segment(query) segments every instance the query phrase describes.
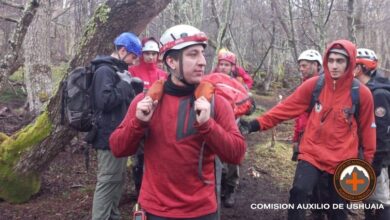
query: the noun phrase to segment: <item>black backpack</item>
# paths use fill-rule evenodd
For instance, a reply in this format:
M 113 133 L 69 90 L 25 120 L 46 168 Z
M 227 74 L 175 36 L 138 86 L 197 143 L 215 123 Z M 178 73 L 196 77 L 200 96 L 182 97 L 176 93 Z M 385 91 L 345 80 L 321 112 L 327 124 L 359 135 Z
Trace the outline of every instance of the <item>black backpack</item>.
M 105 65 L 109 66 L 116 71 L 116 67 L 108 63 L 104 63 L 99 65 L 91 64 L 85 67 L 78 67 L 71 71 L 68 76 L 63 82 L 62 99 L 62 116 L 61 120 L 63 125 L 65 120 L 68 125 L 74 129 L 81 132 L 86 132 L 91 131 L 94 121 L 94 113 L 93 108 L 92 97 L 91 92 L 93 91 L 92 84 L 93 79 L 95 70 L 99 68 L 100 66 Z

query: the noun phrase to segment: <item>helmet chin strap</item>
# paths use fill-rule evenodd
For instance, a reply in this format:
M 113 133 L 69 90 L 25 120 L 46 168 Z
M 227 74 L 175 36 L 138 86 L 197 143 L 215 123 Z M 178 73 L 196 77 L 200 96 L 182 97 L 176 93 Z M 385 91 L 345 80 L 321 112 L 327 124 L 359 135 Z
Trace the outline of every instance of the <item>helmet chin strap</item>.
M 179 53 L 179 75 L 178 79 L 187 86 L 192 86 L 192 84 L 188 83 L 185 78 L 184 76 L 183 63 L 183 54 L 182 49 Z

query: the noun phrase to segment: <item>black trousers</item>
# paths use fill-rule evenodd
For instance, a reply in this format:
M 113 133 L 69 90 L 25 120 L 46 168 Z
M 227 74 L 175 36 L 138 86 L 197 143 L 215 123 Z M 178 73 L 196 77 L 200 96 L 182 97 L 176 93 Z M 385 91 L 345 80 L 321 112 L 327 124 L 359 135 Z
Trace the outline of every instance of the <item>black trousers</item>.
M 321 202 L 330 204 L 330 209 L 326 211 L 329 219 L 336 220 L 342 220 L 347 219 L 347 212 L 346 206 L 347 202 L 338 195 L 334 188 L 333 179 L 333 175 L 327 175 L 323 175 L 325 172 L 318 169 L 306 161 L 300 160 L 297 165 L 292 189 L 290 190 L 290 194 L 289 203 L 294 205 L 295 209 L 288 209 L 288 220 L 302 220 L 306 218 L 306 210 L 302 209 L 297 209 L 298 204 L 309 204 L 313 191 L 314 187 L 318 185 L 319 180 L 324 181 L 328 181 L 328 189 L 329 201 L 323 201 Z M 344 209 L 332 209 L 332 204 L 340 204 L 344 204 Z
M 193 218 L 168 218 L 156 216 L 149 213 L 147 213 L 147 220 L 218 220 L 217 215 L 217 213 L 214 213 L 199 217 Z

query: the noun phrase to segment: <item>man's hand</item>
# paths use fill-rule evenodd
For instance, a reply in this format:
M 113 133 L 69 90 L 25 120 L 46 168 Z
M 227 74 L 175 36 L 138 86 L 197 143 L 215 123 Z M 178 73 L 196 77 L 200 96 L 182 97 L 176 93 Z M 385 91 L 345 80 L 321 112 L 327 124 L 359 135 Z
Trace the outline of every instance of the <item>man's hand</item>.
M 196 119 L 197 121 L 200 125 L 208 121 L 210 117 L 210 111 L 211 105 L 208 101 L 204 96 L 202 96 L 196 100 L 194 104 L 194 108 L 196 113 Z
M 149 96 L 147 96 L 139 102 L 137 103 L 136 110 L 136 118 L 137 118 L 142 121 L 147 122 L 149 122 L 157 105 L 158 101 L 153 101 L 151 97 Z

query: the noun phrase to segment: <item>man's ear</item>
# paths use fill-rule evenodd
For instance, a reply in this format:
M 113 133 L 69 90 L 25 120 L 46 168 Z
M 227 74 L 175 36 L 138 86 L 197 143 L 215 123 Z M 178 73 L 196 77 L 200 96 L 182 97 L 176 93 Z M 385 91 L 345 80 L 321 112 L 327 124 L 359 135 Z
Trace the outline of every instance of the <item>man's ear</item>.
M 166 59 L 166 63 L 170 69 L 171 68 L 173 70 L 177 69 L 176 68 L 176 60 L 172 59 L 174 58 L 170 56 L 167 56 Z

